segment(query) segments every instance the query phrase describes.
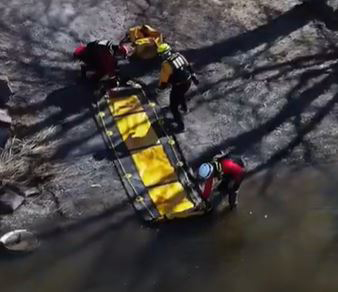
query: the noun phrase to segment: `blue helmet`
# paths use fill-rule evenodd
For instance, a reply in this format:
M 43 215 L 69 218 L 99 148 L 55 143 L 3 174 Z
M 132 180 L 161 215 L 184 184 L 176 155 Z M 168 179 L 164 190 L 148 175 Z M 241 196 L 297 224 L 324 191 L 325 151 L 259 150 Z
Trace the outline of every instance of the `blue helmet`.
M 198 173 L 198 177 L 203 180 L 207 180 L 212 174 L 214 170 L 214 168 L 212 164 L 210 163 L 203 163 L 199 168 Z

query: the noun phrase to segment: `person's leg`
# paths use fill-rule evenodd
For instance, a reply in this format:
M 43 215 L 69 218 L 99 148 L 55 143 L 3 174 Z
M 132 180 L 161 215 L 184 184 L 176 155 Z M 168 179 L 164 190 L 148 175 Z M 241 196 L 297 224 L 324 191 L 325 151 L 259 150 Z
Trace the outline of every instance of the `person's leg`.
M 180 100 L 182 97 L 181 95 L 180 97 L 180 92 L 178 87 L 173 86 L 170 95 L 170 109 L 172 113 L 174 119 L 177 123 L 178 127 L 180 130 L 184 130 L 184 125 L 181 113 L 180 113 L 178 108 L 181 102 Z
M 238 203 L 238 194 L 240 183 L 233 180 L 230 180 L 227 186 L 228 200 L 231 209 L 232 209 L 236 207 Z
M 183 96 L 184 97 L 180 100 L 181 110 L 185 113 L 189 112 L 188 111 L 188 110 L 185 97 Z
M 228 195 L 229 197 L 228 196 L 228 200 L 230 208 L 231 209 L 233 209 L 237 207 L 238 203 L 237 195 L 237 191 L 233 192 L 234 191 L 230 191 Z
M 86 75 L 88 74 L 86 74 L 88 69 L 86 65 L 81 65 L 81 78 L 82 80 L 86 80 Z
M 235 208 L 237 205 L 237 194 L 238 188 L 233 185 L 233 181 L 226 178 L 223 178 L 222 182 L 220 184 L 217 189 L 221 195 L 221 196 L 220 200 L 228 196 L 228 200 L 230 208 L 231 209 Z
M 187 83 L 180 85 L 180 89 L 181 97 L 180 99 L 181 109 L 184 113 L 186 113 L 188 112 L 188 108 L 187 106 L 185 94 L 186 94 L 191 86 L 191 81 L 188 81 Z

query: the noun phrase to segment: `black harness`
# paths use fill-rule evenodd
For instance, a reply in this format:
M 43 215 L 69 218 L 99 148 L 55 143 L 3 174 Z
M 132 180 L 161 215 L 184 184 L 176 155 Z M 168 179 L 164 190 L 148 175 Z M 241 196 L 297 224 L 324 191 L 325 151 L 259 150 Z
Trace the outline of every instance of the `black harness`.
M 168 57 L 166 61 L 170 64 L 173 69 L 173 73 L 170 77 L 170 78 L 169 82 L 173 84 L 173 85 L 177 85 L 181 83 L 185 83 L 191 79 L 191 73 L 189 69 L 190 64 L 189 63 L 184 56 L 179 53 L 174 53 Z
M 112 55 L 114 55 L 117 47 L 119 46 L 113 45 L 115 44 L 111 41 L 107 40 L 98 40 L 100 41 L 95 41 L 95 42 L 98 47 L 102 46 L 108 49 Z
M 98 41 L 94 41 L 87 44 L 87 49 L 89 49 L 89 54 L 91 55 L 95 55 L 96 52 L 101 49 L 106 49 L 112 54 L 110 55 L 114 55 L 118 46 L 114 45 L 115 44 L 111 41 L 105 40 L 96 40 Z

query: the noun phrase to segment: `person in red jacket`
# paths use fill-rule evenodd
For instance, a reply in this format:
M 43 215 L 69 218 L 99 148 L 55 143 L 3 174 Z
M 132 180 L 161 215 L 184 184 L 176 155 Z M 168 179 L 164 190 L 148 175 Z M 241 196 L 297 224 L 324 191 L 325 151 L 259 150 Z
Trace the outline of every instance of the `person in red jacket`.
M 81 66 L 81 75 L 83 79 L 86 79 L 87 71 L 94 71 L 94 75 L 92 78 L 93 81 L 98 81 L 102 78 L 106 76 L 111 77 L 116 77 L 117 67 L 117 57 L 123 55 L 123 47 L 115 45 L 110 41 L 106 40 L 99 40 L 88 43 L 86 46 L 82 45 L 76 48 L 73 54 L 73 59 L 84 63 Z
M 201 182 L 200 189 L 202 197 L 209 206 L 212 200 L 214 190 L 218 189 L 220 193 L 224 196 L 228 195 L 228 201 L 231 209 L 236 208 L 238 201 L 237 196 L 240 185 L 244 177 L 245 173 L 245 166 L 243 160 L 239 157 L 231 156 L 227 154 L 222 153 L 217 155 L 213 158 L 212 162 L 204 163 L 199 167 L 198 172 L 198 177 Z

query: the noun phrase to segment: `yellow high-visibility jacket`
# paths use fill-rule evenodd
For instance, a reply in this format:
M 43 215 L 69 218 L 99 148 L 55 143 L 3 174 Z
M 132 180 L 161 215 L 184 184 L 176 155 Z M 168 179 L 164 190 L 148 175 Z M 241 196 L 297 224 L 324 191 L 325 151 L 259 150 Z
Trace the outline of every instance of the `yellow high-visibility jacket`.
M 171 76 L 173 72 L 173 68 L 172 67 L 169 63 L 168 61 L 164 61 L 161 66 L 160 77 L 159 87 L 162 88 L 166 87 L 168 85 L 170 77 Z

